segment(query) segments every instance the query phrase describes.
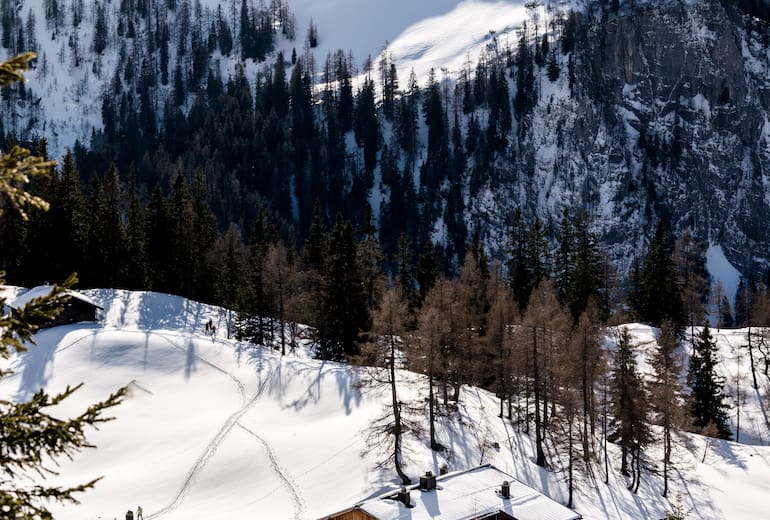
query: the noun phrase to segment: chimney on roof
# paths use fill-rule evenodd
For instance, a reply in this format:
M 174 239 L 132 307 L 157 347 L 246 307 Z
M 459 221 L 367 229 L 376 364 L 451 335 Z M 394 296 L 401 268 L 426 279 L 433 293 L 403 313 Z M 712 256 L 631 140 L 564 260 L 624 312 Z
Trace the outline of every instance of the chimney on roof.
M 422 491 L 430 491 L 436 489 L 436 476 L 432 474 L 429 470 L 425 475 L 420 477 L 420 486 L 419 486 Z
M 503 481 L 500 493 L 503 499 L 508 499 L 510 498 L 510 485 L 509 481 Z
M 398 501 L 402 502 L 406 507 L 411 507 L 410 492 L 406 487 L 402 486 L 399 492 L 397 497 Z

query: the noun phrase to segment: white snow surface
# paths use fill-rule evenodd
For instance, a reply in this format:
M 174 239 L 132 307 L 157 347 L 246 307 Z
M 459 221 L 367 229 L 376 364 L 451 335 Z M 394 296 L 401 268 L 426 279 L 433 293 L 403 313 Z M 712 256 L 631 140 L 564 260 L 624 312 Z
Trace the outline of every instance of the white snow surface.
M 518 36 L 514 33 L 528 17 L 526 4 L 531 4 L 530 13 L 537 17 L 541 28 L 558 9 L 565 10 L 580 5 L 580 0 L 533 2 L 522 0 L 433 0 L 429 1 L 392 0 L 384 4 L 375 0 L 332 0 L 321 2 L 310 0 L 290 0 L 289 4 L 296 17 L 296 37 L 294 41 L 279 41 L 278 47 L 288 57 L 293 47 L 301 54 L 311 19 L 318 30 L 318 46 L 312 50 L 319 71 L 327 54 L 337 51 L 352 52 L 358 72 L 362 74 L 365 62 L 369 58 L 375 67 L 384 52 L 388 52 L 397 68 L 402 87 L 413 69 L 421 86 L 433 68 L 438 79 L 442 78 L 442 67 L 454 79 L 469 62 L 471 67 L 475 65 L 482 50 L 489 55 L 503 51 L 508 44 L 514 49 Z M 207 0 L 215 7 L 217 0 Z
M 41 386 L 54 393 L 79 382 L 86 384 L 56 412 L 68 417 L 126 384 L 130 392 L 125 402 L 110 412 L 116 418 L 88 436 L 97 447 L 63 461 L 51 483 L 74 483 L 105 475 L 96 488 L 80 496 L 80 506 L 53 506 L 56 519 L 113 518 L 141 505 L 146 519 L 316 518 L 348 508 L 357 502 L 398 487 L 393 467 L 376 468 L 382 454 L 366 438 L 368 423 L 389 404 L 388 392 L 360 388 L 361 368 L 309 359 L 307 350 L 283 357 L 273 349 L 223 338 L 225 312 L 214 307 L 159 293 L 96 290 L 85 293 L 105 308 L 104 322 L 60 326 L 37 333 L 37 345 L 3 363 L 15 367 L 16 375 L 0 380 L 0 398 L 25 400 Z M 743 349 L 746 331 L 722 331 L 716 336 L 724 362 L 720 367 L 730 388 L 742 389 L 740 439 L 752 445 L 713 440 L 677 432 L 670 497 L 692 510 L 693 519 L 753 519 L 766 517 L 770 491 L 770 435 L 763 405 L 768 395 L 766 382 L 755 392 L 748 383 L 748 360 Z M 465 387 L 457 412 L 438 421 L 438 440 L 449 449 L 443 453 L 432 453 L 425 434 L 405 439 L 406 471 L 413 479 L 446 463 L 453 472 L 488 462 L 562 504 L 567 503 L 564 463 L 549 449 L 550 472 L 535 466 L 533 439 L 507 419 L 497 418 L 498 400 L 487 391 Z M 575 507 L 586 519 L 660 519 L 672 504 L 661 497 L 662 477 L 645 473 L 638 495 L 629 492 L 618 470 L 619 451 L 610 444 L 610 484 L 605 486 L 602 465 L 593 465 L 593 478 L 578 473 Z M 424 404 L 425 380 L 417 374 L 400 371 L 400 399 L 411 404 Z M 654 330 L 643 325 L 628 325 L 641 350 L 654 347 Z M 220 337 L 211 338 L 203 334 L 203 324 L 210 319 L 217 323 Z M 661 458 L 658 445 L 649 448 L 650 465 Z
M 717 282 L 721 282 L 724 293 L 729 299 L 731 307 L 734 309 L 735 299 L 741 277 L 740 273 L 727 259 L 721 246 L 716 244 L 711 244 L 706 253 L 706 267 L 712 278 L 712 294 Z

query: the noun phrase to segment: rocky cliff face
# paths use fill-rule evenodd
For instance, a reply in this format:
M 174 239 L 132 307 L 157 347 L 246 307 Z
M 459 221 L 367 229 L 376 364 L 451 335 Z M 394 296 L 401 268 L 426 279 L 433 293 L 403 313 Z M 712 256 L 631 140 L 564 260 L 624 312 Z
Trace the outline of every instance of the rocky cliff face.
M 674 231 L 690 227 L 699 239 L 722 245 L 731 261 L 746 273 L 767 268 L 770 257 L 770 159 L 768 114 L 770 110 L 770 29 L 768 25 L 716 0 L 697 2 L 667 2 L 599 14 L 589 10 L 582 15 L 574 56 L 576 81 L 571 93 L 564 72 L 554 85 L 542 77 L 539 101 L 529 128 L 519 142 L 513 200 L 537 213 L 553 226 L 563 205 L 577 205 L 595 214 L 602 233 L 622 268 L 628 265 L 659 217 L 670 219 Z

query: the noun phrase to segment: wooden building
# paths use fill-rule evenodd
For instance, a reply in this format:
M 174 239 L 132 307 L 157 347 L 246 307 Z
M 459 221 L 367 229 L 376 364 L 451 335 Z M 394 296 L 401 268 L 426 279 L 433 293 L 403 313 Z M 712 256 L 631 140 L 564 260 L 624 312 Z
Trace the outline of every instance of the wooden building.
M 86 296 L 76 291 L 68 290 L 65 294 L 69 297 L 62 310 L 53 320 L 46 320 L 36 324 L 43 328 L 82 322 L 99 322 L 103 308 Z M 53 286 L 38 286 L 27 291 L 21 294 L 11 301 L 6 303 L 11 312 L 22 308 L 32 299 L 48 295 Z

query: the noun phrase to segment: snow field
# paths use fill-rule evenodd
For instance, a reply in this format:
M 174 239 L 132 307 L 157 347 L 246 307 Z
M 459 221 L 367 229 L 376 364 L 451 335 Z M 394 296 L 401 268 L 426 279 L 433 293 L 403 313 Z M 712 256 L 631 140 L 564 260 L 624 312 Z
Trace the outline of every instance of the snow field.
M 82 505 L 54 509 L 55 518 L 114 518 L 141 504 L 147 518 L 316 518 L 346 508 L 363 499 L 398 485 L 393 468 L 376 468 L 382 454 L 366 441 L 366 429 L 389 403 L 388 392 L 359 387 L 360 370 L 349 366 L 281 355 L 272 349 L 202 335 L 204 322 L 220 317 L 219 309 L 163 294 L 105 290 L 88 292 L 106 310 L 104 327 L 84 324 L 47 329 L 37 335 L 38 345 L 11 361 L 18 374 L 0 381 L 0 396 L 22 399 L 41 385 L 54 392 L 69 384 L 86 383 L 59 411 L 68 416 L 124 385 L 130 386 L 128 398 L 111 412 L 116 418 L 88 436 L 98 449 L 83 451 L 71 461 L 61 461 L 60 475 L 51 482 L 74 483 L 105 475 L 93 490 L 81 495 Z M 769 430 L 760 410 L 762 391 L 742 404 L 741 439 L 756 445 L 710 440 L 678 432 L 668 500 L 661 498 L 662 476 L 645 472 L 638 496 L 628 492 L 618 471 L 619 449 L 610 444 L 610 485 L 604 485 L 603 465 L 595 462 L 590 473 L 578 473 L 575 508 L 588 519 L 660 519 L 677 499 L 692 511 L 692 518 L 762 519 L 770 491 L 770 449 L 766 446 Z M 488 462 L 560 502 L 566 503 L 566 457 L 548 444 L 549 472 L 534 465 L 534 443 L 521 426 L 497 417 L 499 401 L 485 390 L 464 387 L 457 413 L 438 417 L 438 438 L 449 450 L 434 454 L 427 445 L 427 422 L 421 415 L 410 416 L 422 424 L 423 434 L 405 437 L 406 471 L 414 479 L 428 470 L 437 472 L 445 462 L 453 472 Z M 746 331 L 714 331 L 724 359 L 721 367 L 728 378 L 740 365 L 743 383 L 748 389 L 746 360 L 730 354 L 741 345 Z M 413 405 L 423 404 L 426 389 L 423 376 L 400 371 L 399 399 Z M 629 328 L 642 351 L 653 349 L 654 329 L 630 323 Z M 649 464 L 656 466 L 662 451 L 656 444 L 648 449 Z M 639 358 L 642 370 L 647 371 L 644 355 Z

